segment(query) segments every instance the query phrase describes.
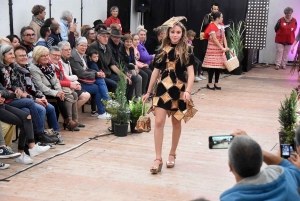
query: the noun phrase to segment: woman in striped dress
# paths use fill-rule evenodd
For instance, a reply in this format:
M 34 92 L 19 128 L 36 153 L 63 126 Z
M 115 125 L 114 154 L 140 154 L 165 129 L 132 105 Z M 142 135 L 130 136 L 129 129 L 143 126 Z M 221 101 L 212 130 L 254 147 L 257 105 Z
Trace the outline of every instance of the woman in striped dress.
M 221 12 L 216 12 L 211 14 L 213 19 L 213 23 L 210 23 L 208 27 L 206 28 L 204 38 L 208 40 L 208 45 L 205 57 L 202 66 L 208 68 L 209 79 L 208 80 L 207 88 L 213 90 L 218 89 L 216 90 L 221 90 L 221 88 L 218 83 L 220 74 L 223 68 L 224 69 L 225 69 L 224 62 L 227 61 L 225 54 L 225 52 L 229 50 L 228 48 L 224 30 L 223 20 L 223 16 Z M 212 81 L 214 74 L 215 76 L 215 82 L 213 85 Z

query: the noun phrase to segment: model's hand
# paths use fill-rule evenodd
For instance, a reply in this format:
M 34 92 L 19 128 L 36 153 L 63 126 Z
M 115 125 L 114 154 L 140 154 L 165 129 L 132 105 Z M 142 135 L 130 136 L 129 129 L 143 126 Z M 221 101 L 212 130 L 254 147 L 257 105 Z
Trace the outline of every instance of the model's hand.
M 185 102 L 189 101 L 191 97 L 190 98 L 191 94 L 189 92 L 185 91 L 184 94 L 184 102 Z
M 292 157 L 288 158 L 288 161 L 292 163 L 294 165 L 299 169 L 300 169 L 300 158 L 298 154 L 294 152 L 293 153 L 292 151 L 291 156 Z
M 151 94 L 148 93 L 144 94 L 142 98 L 142 102 L 145 103 L 148 99 L 150 95 Z
M 222 51 L 225 52 L 226 52 L 226 48 L 222 48 Z

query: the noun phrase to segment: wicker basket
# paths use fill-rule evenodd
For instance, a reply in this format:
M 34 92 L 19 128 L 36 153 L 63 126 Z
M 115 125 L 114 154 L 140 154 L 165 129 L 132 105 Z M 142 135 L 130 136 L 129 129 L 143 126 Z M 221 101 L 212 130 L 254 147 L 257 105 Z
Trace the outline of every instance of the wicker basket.
M 237 55 L 236 57 L 232 51 L 228 51 L 231 53 L 232 57 L 233 58 L 231 58 L 225 62 L 224 63 L 225 66 L 228 71 L 230 72 L 237 68 L 238 66 L 239 68 L 240 63 L 239 65 L 239 61 L 237 57 Z

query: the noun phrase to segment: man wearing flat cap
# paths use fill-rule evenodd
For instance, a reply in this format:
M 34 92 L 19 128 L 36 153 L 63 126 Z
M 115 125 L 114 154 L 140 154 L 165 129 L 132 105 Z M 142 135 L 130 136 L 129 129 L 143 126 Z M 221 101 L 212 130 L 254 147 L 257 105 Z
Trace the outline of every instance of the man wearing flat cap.
M 91 44 L 87 50 L 87 52 L 92 51 L 90 50 L 95 50 L 99 53 L 99 58 L 97 64 L 100 70 L 101 69 L 105 74 L 105 81 L 109 91 L 111 92 L 115 92 L 119 78 L 118 73 L 119 75 L 120 71 L 115 62 L 113 58 L 112 51 L 108 46 L 108 42 L 110 34 L 106 29 L 101 28 L 97 33 L 96 41 L 95 41 Z M 126 79 L 131 83 L 131 82 L 132 81 L 127 78 Z

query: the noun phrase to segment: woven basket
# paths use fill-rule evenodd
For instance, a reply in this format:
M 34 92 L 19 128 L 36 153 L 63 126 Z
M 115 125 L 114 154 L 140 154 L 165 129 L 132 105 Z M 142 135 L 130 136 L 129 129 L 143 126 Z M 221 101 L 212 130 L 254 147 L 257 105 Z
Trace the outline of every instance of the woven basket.
M 232 56 L 232 58 L 231 58 L 225 62 L 224 63 L 225 66 L 228 71 L 230 72 L 237 68 L 238 66 L 239 68 L 240 63 L 239 65 L 239 61 L 237 57 L 237 55 L 236 57 L 232 51 L 230 51 L 230 52 Z

